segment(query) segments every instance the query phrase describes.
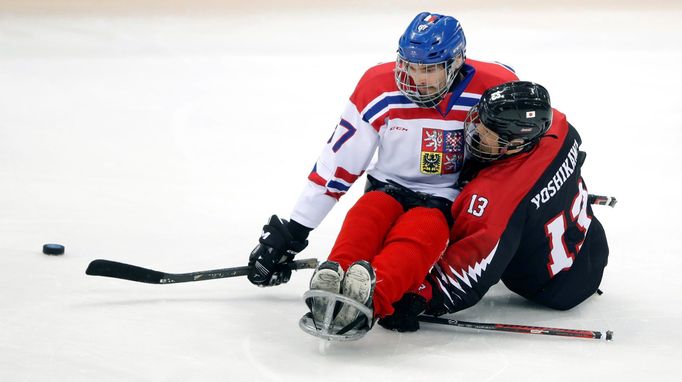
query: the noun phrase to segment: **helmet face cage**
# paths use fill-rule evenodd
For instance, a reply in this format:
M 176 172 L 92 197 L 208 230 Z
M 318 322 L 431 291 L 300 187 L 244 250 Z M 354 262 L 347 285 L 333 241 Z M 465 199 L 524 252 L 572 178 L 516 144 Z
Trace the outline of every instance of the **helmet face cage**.
M 478 125 L 483 126 L 494 133 L 495 129 L 484 125 L 480 120 L 479 111 L 479 105 L 475 105 L 469 112 L 466 117 L 464 122 L 465 146 L 470 155 L 480 161 L 487 162 L 496 160 L 506 156 L 508 151 L 515 150 L 520 150 L 517 152 L 522 152 L 534 145 L 537 139 L 525 140 L 518 138 L 512 140 L 518 143 L 513 143 L 506 137 L 499 135 L 498 134 L 495 147 L 485 143 L 481 136 L 482 132 Z
M 399 40 L 399 45 L 394 74 L 396 85 L 403 95 L 420 107 L 435 107 L 441 101 L 452 86 L 460 69 L 464 63 L 466 48 L 466 39 L 460 24 L 454 17 L 423 12 L 415 17 Z
M 465 144 L 471 156 L 483 161 L 490 161 L 528 151 L 533 148 L 551 127 L 553 114 L 549 94 L 545 88 L 538 84 L 526 81 L 511 81 L 486 90 L 482 95 L 477 105 L 470 110 L 465 120 Z M 485 136 L 494 133 L 496 137 Z
M 436 63 L 430 63 L 426 64 L 411 62 L 407 60 L 398 54 L 396 61 L 395 72 L 395 79 L 398 89 L 409 99 L 416 104 L 422 107 L 435 107 L 442 99 L 454 82 L 458 72 L 462 65 L 463 61 L 461 55 L 456 59 L 452 59 Z
M 492 161 L 498 159 L 503 155 L 500 150 L 496 147 L 492 147 L 483 143 L 480 132 L 478 128 L 478 124 L 482 124 L 480 123 L 478 104 L 470 109 L 464 121 L 465 147 L 469 155 L 477 160 L 485 162 Z M 499 151 L 498 153 L 493 154 L 494 151 Z

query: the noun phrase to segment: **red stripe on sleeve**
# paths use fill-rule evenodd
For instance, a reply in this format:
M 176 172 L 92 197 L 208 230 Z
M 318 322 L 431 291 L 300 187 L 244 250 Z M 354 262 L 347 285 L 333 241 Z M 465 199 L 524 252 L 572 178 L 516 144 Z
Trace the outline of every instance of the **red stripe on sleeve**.
M 342 196 L 346 193 L 336 192 L 332 192 L 328 190 L 325 192 L 325 196 L 326 195 L 333 197 L 334 199 L 339 200 L 341 196 Z
M 386 117 L 388 114 L 388 110 L 382 114 L 371 123 L 371 125 L 378 133 L 380 130 L 382 125 L 384 125 Z
M 308 179 L 312 182 L 323 187 L 326 187 L 327 181 L 323 178 L 317 173 L 317 172 L 313 171 L 309 174 Z
M 349 172 L 345 169 L 341 167 L 337 167 L 336 171 L 335 172 L 334 177 L 342 180 L 350 184 L 354 183 L 357 178 L 362 175 L 363 172 L 357 175 Z

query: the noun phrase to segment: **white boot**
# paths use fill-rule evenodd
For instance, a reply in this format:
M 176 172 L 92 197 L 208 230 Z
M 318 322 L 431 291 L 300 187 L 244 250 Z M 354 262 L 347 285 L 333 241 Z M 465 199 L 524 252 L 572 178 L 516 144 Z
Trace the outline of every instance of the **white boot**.
M 348 269 L 341 285 L 341 294 L 350 298 L 372 309 L 373 305 L 372 300 L 376 282 L 375 274 L 369 262 L 363 260 L 353 263 Z M 356 329 L 366 326 L 368 330 L 373 324 L 373 319 L 367 316 L 354 307 L 344 304 L 335 319 L 334 324 L 338 327 L 344 328 L 351 324 L 350 329 Z
M 340 293 L 342 280 L 344 276 L 343 270 L 338 263 L 331 261 L 325 261 L 319 265 L 312 277 L 310 283 L 310 290 L 322 290 L 334 293 Z M 312 301 L 308 304 L 313 315 L 314 320 L 319 323 L 323 322 L 327 311 L 328 299 L 323 297 L 311 298 Z

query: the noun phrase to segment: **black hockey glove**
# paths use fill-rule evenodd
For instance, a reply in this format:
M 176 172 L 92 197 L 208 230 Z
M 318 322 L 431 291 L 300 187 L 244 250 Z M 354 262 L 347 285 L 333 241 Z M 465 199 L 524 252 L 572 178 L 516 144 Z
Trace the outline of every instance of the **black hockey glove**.
M 290 263 L 298 252 L 302 251 L 309 243 L 306 239 L 310 229 L 292 221 L 281 220 L 274 214 L 264 227 L 258 244 L 251 252 L 248 265 L 249 269 L 248 280 L 255 285 L 263 287 L 268 286 L 273 286 L 288 282 L 291 276 Z
M 417 317 L 421 314 L 425 314 L 437 316 L 447 313 L 447 310 L 444 305 L 444 296 L 440 289 L 435 286 L 433 281 L 427 275 L 427 279 L 417 291 L 409 292 L 403 295 L 401 299 L 393 304 L 394 309 L 394 313 L 379 320 L 378 324 L 387 329 L 402 332 L 412 332 L 417 331 L 420 327 Z
M 427 309 L 428 305 L 427 300 L 423 297 L 417 294 L 411 293 L 406 293 L 401 299 L 393 304 L 395 310 L 392 315 L 384 317 L 378 321 L 379 325 L 387 329 L 402 332 L 413 332 L 419 330 L 419 322 L 416 318 Z

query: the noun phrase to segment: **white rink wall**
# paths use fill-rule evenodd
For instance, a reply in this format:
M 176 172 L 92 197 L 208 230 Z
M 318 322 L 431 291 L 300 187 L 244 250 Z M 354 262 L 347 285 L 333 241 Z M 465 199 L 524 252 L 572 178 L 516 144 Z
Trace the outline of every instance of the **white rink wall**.
M 680 255 L 682 241 L 677 217 L 682 214 L 678 199 L 682 168 L 677 146 L 682 139 L 678 67 L 682 57 L 682 7 L 679 1 L 629 1 L 480 2 L 334 1 L 311 5 L 304 1 L 114 1 L 5 1 L 0 1 L 0 270 L 0 381 L 105 380 L 167 381 L 184 380 L 347 380 L 349 375 L 376 380 L 454 380 L 508 381 L 521 380 L 677 380 L 676 361 L 682 357 Z M 311 272 L 296 273 L 289 285 L 261 290 L 240 279 L 158 286 L 84 276 L 84 268 L 95 258 L 112 259 L 175 273 L 244 264 L 264 221 L 272 212 L 287 216 L 323 143 L 329 136 L 347 99 L 364 70 L 377 62 L 393 60 L 399 35 L 415 14 L 423 10 L 452 14 L 464 24 L 470 58 L 497 60 L 515 67 L 520 77 L 547 85 L 554 103 L 580 131 L 589 157 L 583 170 L 590 192 L 615 195 L 620 200 L 615 209 L 595 209 L 609 236 L 611 255 L 602 286 L 606 293 L 568 312 L 554 312 L 528 304 L 498 284 L 476 307 L 452 316 L 457 319 L 615 331 L 613 343 L 435 328 L 431 327 L 414 334 L 396 334 L 377 328 L 360 342 L 330 348 L 326 355 L 318 354 L 316 341 L 295 326 L 304 309 L 301 299 Z M 347 210 L 362 190 L 356 185 L 312 235 L 305 257 L 325 258 Z M 67 253 L 61 257 L 43 256 L 39 248 L 46 242 L 64 243 Z
M 677 0 L 655 0 L 644 2 L 633 0 L 558 0 L 550 2 L 534 0 L 518 0 L 514 1 L 494 0 L 475 2 L 460 0 L 433 0 L 421 2 L 409 0 L 377 0 L 369 3 L 361 0 L 329 0 L 312 4 L 305 0 L 256 0 L 245 2 L 238 0 L 145 0 L 133 1 L 99 0 L 95 1 L 81 0 L 3 0 L 0 4 L 0 10 L 16 12 L 97 12 L 108 13 L 138 11 L 180 13 L 189 11 L 200 12 L 231 12 L 239 10 L 261 13 L 269 9 L 314 10 L 326 9 L 337 10 L 364 10 L 389 13 L 395 10 L 413 10 L 436 9 L 455 14 L 457 10 L 476 9 L 511 9 L 516 10 L 577 9 L 679 9 L 681 5 Z

